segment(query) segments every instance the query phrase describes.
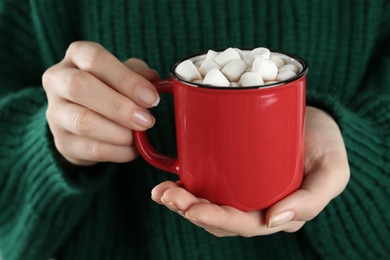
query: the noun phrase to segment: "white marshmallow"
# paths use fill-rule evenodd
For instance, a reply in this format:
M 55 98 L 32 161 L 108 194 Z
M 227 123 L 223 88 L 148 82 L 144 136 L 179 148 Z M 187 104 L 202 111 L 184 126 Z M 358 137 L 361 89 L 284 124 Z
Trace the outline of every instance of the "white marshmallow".
M 261 56 L 258 56 L 254 61 L 252 67 L 252 71 L 255 72 L 259 73 L 263 79 L 267 81 L 275 79 L 278 73 L 278 69 L 274 62 L 265 58 Z
M 216 68 L 217 69 L 221 69 L 221 67 L 212 59 L 206 59 L 201 66 L 200 65 L 199 71 L 203 77 L 212 69 Z
M 193 61 L 194 65 L 199 68 L 200 66 L 201 68 L 201 66 L 205 61 L 205 59 L 200 59 L 196 61 Z
M 182 78 L 185 80 L 190 81 L 192 81 L 198 79 L 202 79 L 202 77 L 195 65 L 190 60 L 186 60 L 182 62 L 176 67 L 176 68 L 175 72 Z
M 194 80 L 193 83 L 199 84 L 203 84 L 203 80 L 199 79 L 198 80 Z
M 226 87 L 230 86 L 230 83 L 228 79 L 223 75 L 221 71 L 215 68 L 211 70 L 210 70 L 205 77 L 203 83 L 205 85 L 217 86 Z
M 205 60 L 211 60 L 218 56 L 219 54 L 218 52 L 211 50 L 210 49 L 207 53 L 206 58 L 205 56 Z
M 297 74 L 294 72 L 290 70 L 285 70 L 280 72 L 279 72 L 276 78 L 277 81 L 282 81 L 287 80 L 291 78 L 296 76 Z
M 241 86 L 245 87 L 252 86 L 257 86 L 264 85 L 264 82 L 260 74 L 255 72 L 247 72 L 243 74 L 240 79 Z
M 250 56 L 254 58 L 251 60 L 253 60 L 258 56 L 260 56 L 266 59 L 270 59 L 270 54 L 271 54 L 269 49 L 262 47 L 258 47 L 260 48 L 256 48 L 251 51 Z
M 284 60 L 281 58 L 277 56 L 271 55 L 271 58 L 270 58 L 273 62 L 274 60 L 275 65 L 279 68 L 285 65 L 286 64 Z
M 234 48 L 240 56 L 241 61 L 242 60 L 246 63 L 247 67 L 247 68 L 251 68 L 252 66 L 251 60 L 250 51 L 244 50 L 244 51 L 238 48 Z
M 240 59 L 240 56 L 238 52 L 232 48 L 229 48 L 227 49 L 221 53 L 216 57 L 214 59 L 215 62 L 222 67 L 223 67 L 232 60 L 235 59 Z
M 302 69 L 298 61 L 287 59 L 284 54 L 272 53 L 266 48 L 260 47 L 252 50 L 243 50 L 236 48 L 229 48 L 220 53 L 209 49 L 206 55 L 201 55 L 185 61 L 179 64 L 176 69 L 177 75 L 185 80 L 198 84 L 227 87 L 252 86 L 258 86 L 277 83 L 280 81 L 285 81 L 296 76 Z
M 244 50 L 243 52 L 241 49 L 237 48 L 232 48 L 240 55 L 240 59 L 244 60 L 245 56 Z
M 231 60 L 226 66 L 225 65 L 221 71 L 226 77 L 230 82 L 238 81 L 242 74 L 246 71 L 247 67 L 245 62 L 241 59 L 233 59 L 235 60 Z
M 287 64 L 279 68 L 279 72 L 281 72 L 287 70 L 293 71 L 293 72 L 297 74 L 299 70 L 300 69 L 296 66 L 292 64 Z

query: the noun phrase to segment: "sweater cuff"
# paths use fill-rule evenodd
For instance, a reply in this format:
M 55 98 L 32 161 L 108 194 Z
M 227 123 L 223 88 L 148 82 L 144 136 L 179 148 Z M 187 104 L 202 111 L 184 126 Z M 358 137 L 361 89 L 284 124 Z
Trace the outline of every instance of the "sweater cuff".
M 47 147 L 45 147 L 52 158 L 53 163 L 58 170 L 61 176 L 61 181 L 63 181 L 69 186 L 76 189 L 83 190 L 92 190 L 96 189 L 102 185 L 109 177 L 115 166 L 113 163 L 106 162 L 98 163 L 92 166 L 80 166 L 74 165 L 69 162 L 60 154 L 55 146 L 53 137 L 48 126 L 45 127 L 46 134 L 41 135 L 46 136 L 47 140 Z
M 0 137 L 2 144 L 0 151 L 0 185 L 2 189 L 0 203 L 1 212 L 0 217 L 1 226 L 0 239 L 4 256 L 13 256 L 12 259 L 22 259 L 28 253 L 31 259 L 48 259 L 60 245 L 65 238 L 78 222 L 85 212 L 95 193 L 95 190 L 106 184 L 111 166 L 109 164 L 86 169 L 82 167 L 70 169 L 63 167 L 58 159 L 56 149 L 53 148 L 53 140 L 48 138 L 48 129 L 45 117 L 46 105 L 46 98 L 42 90 L 34 89 L 26 89 L 0 100 L 0 115 L 2 126 L 0 130 Z
M 85 190 L 96 189 L 108 178 L 114 165 L 109 163 L 98 164 L 92 167 L 71 167 L 64 162 L 64 160 L 55 147 L 52 135 L 47 125 L 45 114 L 47 101 L 45 95 L 36 95 L 34 100 L 29 101 L 24 95 L 31 95 L 28 90 L 15 95 L 5 103 L 4 112 L 10 116 L 2 121 L 5 130 L 1 131 L 3 136 L 3 151 L 8 150 L 7 154 L 3 156 L 9 162 L 6 168 L 7 172 L 12 172 L 16 176 L 31 178 L 40 176 L 44 176 L 49 179 L 51 184 L 68 191 L 81 192 Z M 17 113 L 17 117 L 13 118 L 14 113 Z M 28 103 L 22 105 L 21 102 Z

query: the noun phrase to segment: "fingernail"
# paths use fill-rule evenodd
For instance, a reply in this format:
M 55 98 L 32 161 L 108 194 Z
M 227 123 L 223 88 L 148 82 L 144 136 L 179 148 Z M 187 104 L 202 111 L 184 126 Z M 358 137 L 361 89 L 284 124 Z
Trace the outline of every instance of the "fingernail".
M 137 95 L 140 100 L 145 103 L 151 106 L 157 106 L 160 100 L 160 97 L 151 89 L 147 87 L 139 87 L 137 90 Z
M 185 213 L 185 218 L 186 218 L 192 222 L 195 223 L 200 224 L 200 221 L 197 219 L 189 215 L 188 211 L 186 212 Z
M 155 122 L 155 120 L 153 116 L 147 112 L 142 110 L 141 110 L 134 112 L 133 118 L 134 122 L 140 126 L 143 127 L 149 128 L 153 126 Z
M 179 209 L 173 202 L 171 202 L 163 204 L 170 209 L 176 212 L 181 213 L 182 213 Z
M 285 224 L 293 219 L 295 214 L 294 213 L 293 211 L 287 211 L 271 218 L 269 222 L 267 227 L 270 228 L 279 226 Z
M 184 212 L 180 210 L 176 204 L 175 203 L 166 201 L 166 198 L 165 200 L 163 196 L 161 199 L 161 201 L 162 203 L 171 210 L 176 212 L 180 214 L 184 214 Z
M 159 73 L 155 70 L 151 69 L 147 70 L 155 74 L 157 76 L 155 77 L 159 77 Z
M 162 204 L 163 204 L 162 201 L 154 197 L 152 193 L 151 198 L 152 200 L 157 203 Z

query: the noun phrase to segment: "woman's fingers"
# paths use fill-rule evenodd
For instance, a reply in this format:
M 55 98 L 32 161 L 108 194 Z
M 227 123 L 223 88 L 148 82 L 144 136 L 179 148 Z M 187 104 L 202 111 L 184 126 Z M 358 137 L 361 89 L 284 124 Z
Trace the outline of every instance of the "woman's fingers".
M 280 227 L 271 229 L 267 227 L 265 220 L 265 211 L 260 211 L 244 212 L 229 206 L 221 206 L 211 203 L 206 200 L 196 197 L 174 182 L 166 181 L 156 186 L 152 191 L 152 199 L 158 203 L 164 205 L 168 208 L 184 217 L 196 225 L 217 236 L 242 236 L 246 237 L 266 235 L 281 231 L 293 232 L 297 230 L 302 226 L 304 222 L 294 221 Z
M 69 62 L 79 69 L 88 72 L 119 93 L 120 93 L 131 100 L 137 105 L 145 107 L 152 107 L 157 105 L 159 101 L 159 94 L 151 82 L 137 73 L 131 70 L 103 47 L 97 43 L 85 42 L 74 42 L 69 46 L 64 61 Z M 135 66 L 140 72 L 146 66 L 142 66 L 139 61 L 138 64 L 132 65 L 134 69 Z M 131 65 L 134 61 L 130 61 Z
M 63 102 L 60 109 L 54 109 L 47 113 L 47 117 L 52 121 L 57 121 L 56 125 L 58 128 L 78 136 L 83 136 L 90 139 L 105 143 L 109 143 L 120 146 L 126 146 L 133 145 L 133 136 L 131 130 L 112 121 L 88 108 L 69 102 Z
M 117 92 L 95 77 L 87 72 L 73 68 L 69 68 L 59 65 L 49 70 L 49 75 L 55 75 L 51 78 L 47 76 L 43 85 L 51 86 L 50 92 L 53 92 L 58 97 L 80 105 L 86 107 L 119 124 L 130 129 L 139 130 L 144 130 L 153 126 L 155 119 L 146 108 L 140 107 L 127 97 Z
M 179 184 L 175 182 L 171 181 L 167 181 L 163 182 L 154 187 L 151 192 L 151 199 L 160 204 L 164 204 L 163 203 L 161 200 L 166 190 L 171 189 L 169 188 L 179 187 Z
M 244 212 L 229 206 L 220 206 L 215 204 L 205 203 L 199 203 L 191 206 L 186 213 L 186 217 L 192 222 L 205 228 L 205 229 L 228 233 L 230 234 L 234 234 L 246 237 L 256 236 L 269 234 L 275 232 L 268 230 L 264 221 L 264 212 L 260 211 Z
M 98 162 L 107 162 L 107 161 L 120 163 L 127 162 L 133 160 L 138 156 L 138 152 L 135 146 L 123 146 L 113 145 L 109 143 L 105 143 L 68 133 L 62 133 L 60 138 L 55 138 L 54 141 L 57 148 L 66 159 L 70 162 L 76 165 L 92 165 Z
M 150 69 L 146 62 L 143 61 L 143 60 L 136 58 L 130 58 L 122 63 L 131 70 L 137 73 L 146 79 L 151 82 L 157 81 L 159 79 L 159 75 L 157 71 Z
M 131 130 L 143 131 L 153 126 L 155 121 L 147 108 L 158 105 L 159 97 L 157 90 L 150 81 L 158 79 L 158 74 L 149 68 L 146 63 L 138 59 L 130 59 L 123 63 L 99 44 L 88 42 L 75 42 L 70 45 L 63 60 L 50 68 L 42 75 L 42 82 L 48 98 L 47 120 L 54 137 L 57 150 L 70 162 L 80 165 L 88 165 L 103 161 L 124 162 L 133 160 L 138 154 L 132 143 L 133 139 Z

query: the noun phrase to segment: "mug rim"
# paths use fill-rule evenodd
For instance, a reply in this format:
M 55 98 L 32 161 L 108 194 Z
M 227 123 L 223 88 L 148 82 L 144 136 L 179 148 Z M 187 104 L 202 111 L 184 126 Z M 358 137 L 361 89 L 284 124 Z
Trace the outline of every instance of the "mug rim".
M 203 51 L 188 55 L 178 60 L 171 65 L 170 69 L 170 73 L 171 77 L 178 81 L 185 83 L 192 86 L 207 89 L 219 89 L 236 91 L 238 90 L 261 89 L 274 87 L 284 85 L 297 80 L 303 77 L 307 74 L 309 68 L 306 60 L 295 54 L 281 50 L 269 49 L 271 53 L 283 54 L 295 60 L 300 63 L 302 67 L 302 71 L 295 76 L 285 80 L 269 84 L 260 85 L 245 87 L 236 87 L 214 86 L 206 85 L 185 80 L 181 78 L 176 74 L 175 70 L 178 65 L 182 62 L 189 59 L 199 56 L 207 54 L 208 51 Z M 248 51 L 253 50 L 253 48 L 238 48 L 243 51 Z M 216 52 L 221 52 L 227 49 L 217 49 Z

